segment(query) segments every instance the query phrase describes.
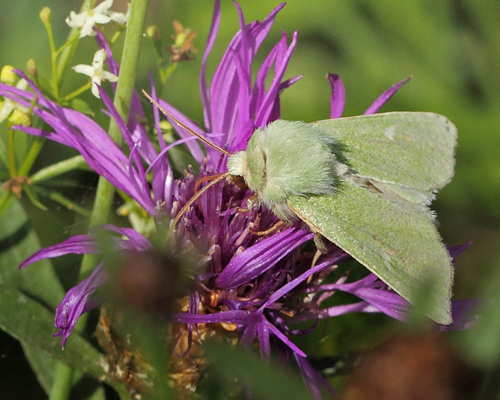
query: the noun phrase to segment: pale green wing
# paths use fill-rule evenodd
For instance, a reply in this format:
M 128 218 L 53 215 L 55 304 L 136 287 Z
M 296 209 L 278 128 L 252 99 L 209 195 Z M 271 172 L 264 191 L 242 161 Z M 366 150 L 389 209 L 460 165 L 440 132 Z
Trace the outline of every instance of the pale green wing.
M 315 231 L 322 235 L 340 247 L 364 265 L 404 298 L 413 304 L 418 294 L 426 288 L 431 288 L 429 295 L 433 297 L 429 303 L 434 307 L 428 314 L 436 323 L 451 324 L 451 307 L 450 302 L 453 271 L 449 255 L 442 243 L 429 211 L 411 211 L 398 204 L 386 200 L 360 187 L 350 183 L 344 183 L 339 189 L 338 193 L 332 196 L 290 197 L 288 203 L 294 212 Z
M 457 135 L 455 126 L 446 118 L 438 114 L 418 112 L 394 112 L 318 121 L 312 124 L 325 133 L 332 136 L 344 146 L 344 154 L 351 170 L 357 175 L 370 178 L 381 183 L 389 189 L 411 201 L 419 202 L 419 191 L 427 197 L 448 183 L 453 175 L 454 163 L 454 151 Z

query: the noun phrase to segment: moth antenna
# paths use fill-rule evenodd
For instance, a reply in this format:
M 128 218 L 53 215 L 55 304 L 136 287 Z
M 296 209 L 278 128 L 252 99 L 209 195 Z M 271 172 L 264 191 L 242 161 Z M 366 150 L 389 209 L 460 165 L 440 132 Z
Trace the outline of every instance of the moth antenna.
M 172 223 L 167 236 L 168 238 L 173 231 L 174 231 L 175 227 L 179 221 L 182 216 L 188 209 L 203 193 L 216 184 L 231 175 L 227 172 L 222 174 L 216 175 L 215 179 L 210 182 L 207 186 L 203 187 L 200 191 L 196 192 L 193 196 L 182 208 L 176 216 Z
M 199 192 L 198 191 L 199 186 L 204 182 L 216 179 L 222 175 L 227 174 L 225 173 L 220 173 L 222 174 L 217 174 L 206 176 L 197 180 L 194 188 L 195 193 Z M 198 201 L 198 205 L 201 209 L 201 206 L 199 198 L 199 196 L 197 200 Z
M 173 120 L 178 126 L 183 128 L 203 142 L 209 146 L 228 156 L 233 154 L 211 142 L 205 138 L 188 127 L 183 123 L 166 110 L 155 100 L 144 90 L 141 91 L 147 99 L 154 105 L 167 117 Z
M 222 174 L 217 174 L 206 176 L 202 178 L 200 178 L 196 181 L 194 190 L 197 192 L 200 185 L 204 182 L 212 180 L 217 178 L 220 176 L 226 174 L 224 173 L 220 173 Z

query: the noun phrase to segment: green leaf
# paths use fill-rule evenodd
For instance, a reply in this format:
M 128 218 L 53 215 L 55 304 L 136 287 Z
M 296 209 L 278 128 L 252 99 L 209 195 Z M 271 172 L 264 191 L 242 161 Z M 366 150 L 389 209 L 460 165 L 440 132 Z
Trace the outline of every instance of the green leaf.
M 58 360 L 68 365 L 78 371 L 89 375 L 99 380 L 106 376 L 106 371 L 103 367 L 106 363 L 101 353 L 74 331 L 67 342 L 64 350 L 61 349 L 60 341 L 53 338 L 53 313 L 39 303 L 15 289 L 8 287 L 4 284 L 0 284 L 0 328 L 26 345 L 30 346 L 39 352 L 36 357 L 44 357 L 48 360 Z M 124 386 L 115 382 L 107 381 L 107 383 L 114 387 L 122 398 L 126 397 L 126 390 Z M 51 379 L 50 375 L 44 374 L 44 386 Z M 50 365 L 51 361 L 45 365 Z
M 57 305 L 64 297 L 64 291 L 52 266 L 48 260 L 41 261 L 31 267 L 19 271 L 18 267 L 20 263 L 40 248 L 38 239 L 19 201 L 14 200 L 0 220 L 0 276 L 1 288 L 15 288 L 25 293 L 51 308 L 55 309 Z M 21 340 L 21 345 L 30 364 L 44 390 L 49 393 L 53 381 L 55 368 L 57 361 L 49 357 L 35 346 Z M 53 332 L 52 328 L 48 335 L 50 339 Z M 51 325 L 53 318 L 53 314 L 51 314 Z M 9 333 L 8 328 L 3 329 Z M 17 307 L 12 310 L 17 312 Z M 4 323 L 9 324 L 8 320 Z
M 95 116 L 95 114 L 87 102 L 79 98 L 75 98 L 71 100 L 71 102 L 70 106 L 75 110 L 90 116 Z
M 18 267 L 22 261 L 41 248 L 38 239 L 33 230 L 24 210 L 18 201 L 14 200 L 8 209 L 0 219 L 0 282 L 7 286 L 16 288 L 54 309 L 63 298 L 65 293 L 51 264 L 48 260 L 44 260 L 20 271 Z
M 98 379 L 106 374 L 102 366 L 104 363 L 100 353 L 84 339 L 77 334 L 73 333 L 64 350 L 61 349 L 60 342 L 51 336 L 54 332 L 53 323 L 53 313 L 37 302 L 17 290 L 2 284 L 0 288 L 0 327 L 13 337 L 38 349 L 47 356 L 61 361 L 79 371 L 89 374 Z

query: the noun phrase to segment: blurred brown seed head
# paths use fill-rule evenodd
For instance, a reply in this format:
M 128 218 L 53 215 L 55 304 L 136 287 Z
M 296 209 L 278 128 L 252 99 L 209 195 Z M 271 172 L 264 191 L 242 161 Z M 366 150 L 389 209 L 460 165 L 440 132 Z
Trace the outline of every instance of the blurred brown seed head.
M 410 335 L 393 337 L 363 357 L 359 365 L 355 370 L 346 390 L 343 400 L 468 400 L 473 399 L 478 387 L 478 373 L 470 366 L 457 356 L 450 344 L 440 336 L 432 335 Z
M 187 271 L 187 260 L 175 255 L 154 250 L 150 251 L 133 253 L 128 255 L 123 264 L 116 269 L 114 274 L 113 287 L 117 302 L 129 306 L 141 313 L 165 316 L 174 311 L 176 300 L 186 295 L 192 283 Z

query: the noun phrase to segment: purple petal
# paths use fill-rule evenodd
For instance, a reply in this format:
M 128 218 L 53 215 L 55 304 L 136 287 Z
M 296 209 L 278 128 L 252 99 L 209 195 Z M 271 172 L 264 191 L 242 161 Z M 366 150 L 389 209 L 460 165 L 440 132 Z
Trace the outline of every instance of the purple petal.
M 266 94 L 266 96 L 260 108 L 257 112 L 255 120 L 255 126 L 263 128 L 269 121 L 269 117 L 273 108 L 275 99 L 279 96 L 280 84 L 297 43 L 298 31 L 295 31 L 293 35 L 291 44 L 286 50 L 285 54 L 276 61 L 275 75 Z
M 214 8 L 211 25 L 208 37 L 205 51 L 203 56 L 199 83 L 204 112 L 204 120 L 205 126 L 208 131 L 212 131 L 210 118 L 211 114 L 209 96 L 209 92 L 206 81 L 206 63 L 215 41 L 218 31 L 221 17 L 220 6 L 220 0 L 216 0 L 214 4 Z
M 190 120 L 183 114 L 165 101 L 160 99 L 158 101 L 160 105 L 164 108 L 177 119 L 185 125 L 190 129 L 196 132 L 202 136 L 205 136 L 205 134 L 195 123 Z M 191 153 L 194 159 L 201 165 L 205 157 L 202 150 L 197 142 L 188 142 L 186 144 Z M 187 131 L 183 128 L 178 126 L 173 120 L 168 119 L 169 121 L 182 138 L 192 137 L 192 134 Z
M 276 327 L 272 324 L 266 320 L 265 321 L 265 322 L 269 330 L 279 339 L 286 345 L 296 354 L 303 357 L 307 357 L 305 353 L 292 342 L 291 342 L 289 338 L 285 335 Z
M 270 304 L 274 303 L 281 297 L 288 293 L 294 288 L 300 284 L 305 281 L 314 274 L 319 272 L 324 269 L 338 262 L 338 257 L 336 253 L 326 260 L 303 273 L 298 277 L 292 280 L 272 294 L 266 302 L 261 306 L 260 311 L 261 311 Z
M 225 268 L 217 279 L 216 283 L 218 287 L 228 289 L 235 288 L 249 281 L 268 270 L 295 248 L 313 237 L 313 234 L 304 230 L 290 228 L 271 236 L 265 239 L 234 257 Z
M 104 229 L 110 231 L 115 232 L 128 238 L 128 241 L 124 241 L 120 239 L 120 242 L 125 243 L 122 248 L 139 251 L 145 251 L 152 250 L 153 246 L 151 242 L 140 233 L 131 228 L 123 227 L 117 227 L 113 225 L 109 224 L 104 224 L 91 229 L 94 231 L 100 229 Z
M 64 299 L 59 305 L 56 310 L 54 326 L 61 330 L 53 336 L 62 336 L 62 348 L 64 349 L 66 341 L 81 315 L 90 309 L 85 305 L 96 306 L 96 302 L 88 303 L 87 301 L 90 295 L 94 293 L 97 288 L 105 283 L 108 278 L 103 270 L 101 263 L 92 273 L 89 277 L 81 282 L 76 286 L 69 290 Z
M 467 243 L 462 245 L 452 246 L 447 246 L 448 251 L 453 260 L 453 264 L 457 263 L 456 262 L 457 257 L 461 254 L 471 246 L 473 242 L 471 241 Z
M 44 259 L 57 257 L 68 254 L 94 254 L 98 253 L 97 244 L 95 238 L 90 235 L 78 235 L 72 237 L 61 243 L 39 250 L 20 264 L 19 269 L 21 269 L 34 262 Z
M 323 399 L 322 393 L 322 389 L 326 390 L 332 399 L 339 399 L 338 395 L 328 381 L 312 367 L 305 357 L 302 357 L 294 353 L 294 356 L 298 365 L 303 378 L 303 380 L 309 391 L 313 395 L 314 399 L 320 400 Z
M 481 302 L 477 300 L 456 300 L 452 302 L 452 316 L 453 320 L 452 324 L 445 326 L 440 326 L 440 331 L 464 330 L 469 329 L 476 325 L 481 316 L 477 312 Z
M 369 115 L 378 112 L 381 107 L 398 91 L 400 87 L 410 80 L 413 77 L 409 77 L 405 79 L 394 85 L 390 88 L 381 94 L 369 108 L 365 111 L 363 115 Z
M 331 112 L 330 117 L 331 119 L 338 118 L 342 116 L 345 104 L 345 92 L 344 87 L 339 75 L 335 74 L 328 73 L 327 78 L 330 84 L 331 88 Z

